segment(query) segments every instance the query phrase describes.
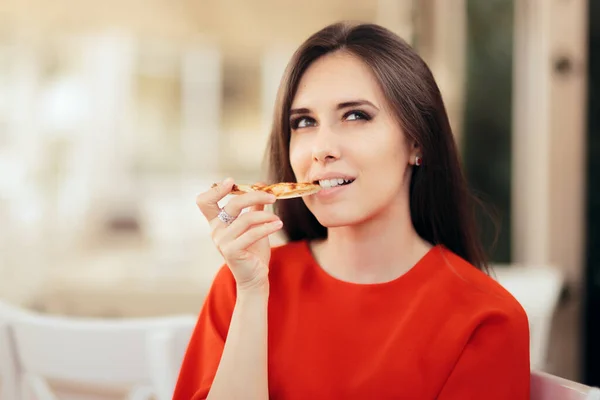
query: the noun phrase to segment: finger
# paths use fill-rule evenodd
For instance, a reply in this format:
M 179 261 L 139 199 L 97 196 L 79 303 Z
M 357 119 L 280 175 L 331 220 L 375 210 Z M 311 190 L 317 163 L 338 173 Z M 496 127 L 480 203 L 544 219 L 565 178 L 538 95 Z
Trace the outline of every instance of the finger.
M 265 205 L 263 204 L 257 204 L 259 205 L 255 205 L 250 208 L 250 211 L 263 211 L 265 209 Z
M 272 222 L 258 225 L 248 230 L 235 240 L 228 243 L 220 249 L 225 258 L 234 258 L 232 259 L 240 258 L 243 252 L 250 246 L 276 232 L 282 228 L 283 224 L 280 220 Z
M 262 211 L 265 209 L 265 205 L 263 204 L 257 204 L 251 207 L 250 208 L 251 211 Z M 263 182 L 257 182 L 256 185 L 266 186 L 267 185 Z
M 234 217 L 239 216 L 243 209 L 244 209 L 256 206 L 262 206 L 266 204 L 271 204 L 275 202 L 277 198 L 273 195 L 265 192 L 256 191 L 237 196 L 229 201 L 224 207 L 225 211 L 230 215 Z
M 279 218 L 273 213 L 265 211 L 254 211 L 243 214 L 231 223 L 227 229 L 222 230 L 222 233 L 217 233 L 217 239 L 220 243 L 232 241 L 236 239 L 251 228 L 255 226 L 267 223 L 279 221 Z
M 196 203 L 201 212 L 209 221 L 215 218 L 219 214 L 220 210 L 218 202 L 231 192 L 234 182 L 233 178 L 227 178 L 220 184 L 214 186 L 210 189 L 196 196 Z

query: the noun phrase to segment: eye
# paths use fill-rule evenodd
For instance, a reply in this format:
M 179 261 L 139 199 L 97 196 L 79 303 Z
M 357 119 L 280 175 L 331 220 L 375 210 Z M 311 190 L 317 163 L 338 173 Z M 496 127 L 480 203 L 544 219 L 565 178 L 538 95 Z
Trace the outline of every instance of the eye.
M 291 121 L 291 129 L 295 130 L 314 126 L 316 125 L 316 123 L 314 119 L 309 117 L 303 116 L 304 117 L 299 117 Z
M 344 119 L 348 120 L 349 121 L 362 120 L 366 120 L 367 121 L 371 119 L 370 115 L 365 112 L 358 110 L 354 110 L 349 112 L 344 115 Z

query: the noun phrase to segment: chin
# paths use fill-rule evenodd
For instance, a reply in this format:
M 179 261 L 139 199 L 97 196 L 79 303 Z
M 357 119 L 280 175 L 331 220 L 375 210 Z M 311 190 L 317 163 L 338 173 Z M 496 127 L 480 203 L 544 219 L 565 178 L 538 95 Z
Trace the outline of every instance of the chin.
M 350 210 L 344 207 L 340 207 L 336 209 L 332 209 L 331 207 L 326 207 L 327 209 L 322 208 L 315 210 L 311 210 L 320 224 L 327 228 L 333 228 L 356 225 L 361 223 L 368 219 L 368 213 L 356 209 Z
M 381 213 L 388 212 L 393 212 L 389 207 L 393 207 L 393 200 L 388 202 L 382 201 L 379 202 L 374 199 L 364 199 L 364 201 L 356 201 L 344 201 L 327 204 L 312 203 L 305 203 L 307 207 L 321 225 L 327 228 L 335 228 L 349 226 L 355 226 L 363 224 L 369 221 L 373 221 L 381 218 L 388 219 Z

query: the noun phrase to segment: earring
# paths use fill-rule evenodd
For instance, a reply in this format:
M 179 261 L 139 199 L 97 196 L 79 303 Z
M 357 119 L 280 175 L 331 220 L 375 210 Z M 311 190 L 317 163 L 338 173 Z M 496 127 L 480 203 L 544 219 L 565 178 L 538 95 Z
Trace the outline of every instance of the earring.
M 422 163 L 422 158 L 419 156 L 415 156 L 415 164 L 416 166 L 420 166 Z

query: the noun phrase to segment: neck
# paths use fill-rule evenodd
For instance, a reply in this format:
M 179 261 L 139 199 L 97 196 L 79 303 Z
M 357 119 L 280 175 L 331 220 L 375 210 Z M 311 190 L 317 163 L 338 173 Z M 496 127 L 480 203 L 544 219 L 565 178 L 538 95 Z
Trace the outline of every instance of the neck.
M 390 208 L 371 219 L 356 225 L 333 228 L 328 229 L 328 238 L 319 244 L 315 245 L 315 252 L 319 262 L 328 273 L 341 280 L 358 283 L 379 283 L 393 280 L 406 272 L 422 258 L 432 246 L 418 236 L 412 224 L 408 205 L 399 206 Z

